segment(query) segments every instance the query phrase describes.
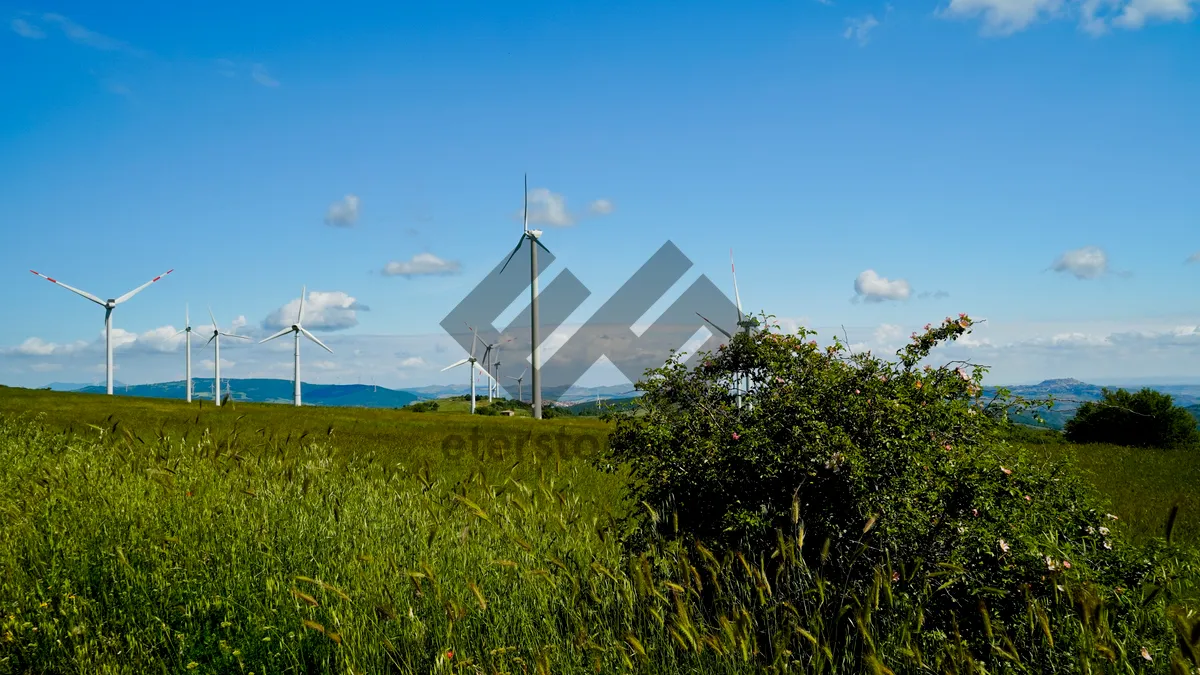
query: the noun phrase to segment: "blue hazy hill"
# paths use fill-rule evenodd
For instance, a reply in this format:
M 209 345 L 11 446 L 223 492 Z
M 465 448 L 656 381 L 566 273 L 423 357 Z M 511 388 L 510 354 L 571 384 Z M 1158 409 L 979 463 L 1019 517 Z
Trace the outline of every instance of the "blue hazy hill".
M 343 385 L 312 384 L 302 382 L 301 387 L 302 402 L 307 405 L 398 408 L 424 398 L 411 392 L 361 384 Z M 235 401 L 291 404 L 294 384 L 289 380 L 259 378 L 226 380 L 222 378 L 222 396 L 228 390 Z M 156 398 L 185 399 L 185 382 L 181 381 L 114 387 L 114 395 Z M 193 378 L 193 398 L 212 400 L 213 378 Z M 105 394 L 104 386 L 89 386 L 76 390 L 82 393 Z

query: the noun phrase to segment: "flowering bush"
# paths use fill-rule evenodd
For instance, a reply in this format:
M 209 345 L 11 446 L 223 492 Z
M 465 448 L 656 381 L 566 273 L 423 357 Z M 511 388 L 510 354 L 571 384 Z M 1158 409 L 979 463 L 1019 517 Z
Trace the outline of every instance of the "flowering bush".
M 882 576 L 896 580 L 895 592 L 920 594 L 928 629 L 980 636 L 1031 611 L 1030 598 L 1052 598 L 1069 585 L 1138 586 L 1154 567 L 1147 555 L 1115 544 L 1108 529 L 1114 524 L 1088 486 L 1062 465 L 1044 464 L 1003 440 L 1010 410 L 1035 410 L 1048 402 L 1021 400 L 1002 390 L 988 401 L 981 398 L 985 368 L 962 362 L 923 366 L 936 346 L 970 332 L 973 322 L 965 313 L 915 335 L 893 363 L 866 353 L 851 353 L 839 339 L 823 350 L 803 328 L 795 336 L 769 331 L 739 335 L 691 371 L 677 358 L 647 374 L 634 412 L 617 415 L 608 450 L 599 460 L 604 468 L 629 467 L 636 534 L 628 542 L 641 549 L 653 539 L 676 535 L 728 550 L 761 555 L 765 568 L 782 562 L 770 554 L 783 539 L 799 542 L 804 562 L 848 596 L 869 595 Z M 748 380 L 739 407 L 733 387 Z M 987 605 L 990 618 L 982 618 L 980 603 Z

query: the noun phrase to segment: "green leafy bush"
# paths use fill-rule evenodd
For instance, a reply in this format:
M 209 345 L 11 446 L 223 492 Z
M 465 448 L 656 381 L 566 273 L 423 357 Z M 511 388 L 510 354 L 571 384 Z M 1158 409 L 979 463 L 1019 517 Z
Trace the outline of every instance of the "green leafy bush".
M 414 402 L 403 408 L 405 410 L 413 412 L 436 412 L 439 408 L 439 403 L 435 400 L 429 400 L 427 401 Z
M 1134 393 L 1121 389 L 1114 391 L 1104 388 L 1102 401 L 1083 403 L 1073 418 L 1066 423 L 1064 430 L 1067 440 L 1077 443 L 1106 443 L 1135 447 L 1172 448 L 1195 445 L 1200 438 L 1196 419 L 1186 408 L 1175 406 L 1172 396 L 1146 388 Z
M 634 414 L 618 414 L 608 449 L 597 461 L 608 471 L 629 467 L 635 533 L 627 543 L 643 551 L 675 536 L 751 556 L 766 576 L 788 579 L 784 542 L 797 542 L 802 563 L 790 584 L 775 578 L 779 600 L 830 625 L 845 621 L 848 609 L 879 595 L 881 578 L 892 579 L 888 593 L 906 594 L 929 635 L 960 636 L 964 646 L 989 652 L 991 646 L 1028 655 L 1047 649 L 1040 632 L 1011 632 L 1071 587 L 1112 600 L 1115 588 L 1137 587 L 1157 568 L 1152 553 L 1119 545 L 1109 528 L 1115 525 L 1089 487 L 1064 465 L 1040 462 L 1023 449 L 1005 443 L 1009 413 L 1053 404 L 1012 398 L 1005 389 L 988 402 L 981 398 L 984 369 L 965 362 L 920 366 L 935 346 L 970 332 L 971 318 L 961 315 L 912 338 L 895 363 L 850 350 L 838 340 L 823 350 L 805 329 L 792 336 L 767 330 L 752 335 L 740 334 L 692 370 L 676 359 L 647 374 Z M 1119 625 L 1124 639 L 1163 640 L 1169 629 L 1161 616 L 1158 622 Z M 1067 617 L 1049 615 L 1046 630 L 1066 631 Z M 739 408 L 732 387 L 743 376 L 750 381 Z M 1065 651 L 1046 661 L 1061 669 Z M 866 659 L 874 642 L 856 643 Z M 827 602 L 828 592 L 846 601 Z

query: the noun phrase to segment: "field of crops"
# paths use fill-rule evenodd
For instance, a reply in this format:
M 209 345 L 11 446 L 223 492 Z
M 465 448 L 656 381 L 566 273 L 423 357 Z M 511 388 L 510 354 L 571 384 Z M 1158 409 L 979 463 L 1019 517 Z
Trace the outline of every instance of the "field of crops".
M 816 625 L 781 606 L 770 623 L 753 622 L 744 607 L 768 604 L 783 584 L 823 588 L 819 575 L 798 563 L 768 580 L 759 561 L 712 556 L 703 548 L 664 550 L 650 562 L 621 552 L 621 476 L 601 473 L 585 461 L 605 439 L 606 425 L 597 419 L 535 420 L 434 413 L 243 404 L 221 407 L 151 399 L 120 399 L 0 387 L 0 551 L 0 672 L 386 673 L 439 672 L 760 672 L 754 656 L 770 646 L 781 672 L 840 672 L 841 656 L 821 647 L 838 627 Z M 1103 446 L 1076 447 L 1029 436 L 1049 456 L 1071 456 L 1110 499 L 1128 535 L 1160 536 L 1171 504 L 1182 504 L 1175 535 L 1197 541 L 1197 477 L 1188 454 L 1135 451 Z M 939 652 L 923 637 L 872 624 L 871 607 L 891 606 L 893 616 L 915 611 L 894 598 L 884 577 L 857 609 L 864 644 L 940 672 L 955 665 L 954 651 Z M 775 554 L 792 561 L 801 542 L 781 542 Z M 1069 635 L 1099 645 L 1085 625 Z M 1050 630 L 1031 618 L 1031 635 Z

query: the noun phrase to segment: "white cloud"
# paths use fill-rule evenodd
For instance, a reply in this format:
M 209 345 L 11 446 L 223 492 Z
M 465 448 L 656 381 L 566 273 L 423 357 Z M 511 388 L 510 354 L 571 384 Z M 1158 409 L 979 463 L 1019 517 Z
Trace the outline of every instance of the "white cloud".
M 416 254 L 409 261 L 392 261 L 387 263 L 382 272 L 386 276 L 402 276 L 410 278 L 414 276 L 429 275 L 449 275 L 459 273 L 461 265 L 458 261 L 446 260 L 428 252 Z
M 847 27 L 842 36 L 847 39 L 854 39 L 858 42 L 860 46 L 865 46 L 869 41 L 870 32 L 881 24 L 871 13 L 862 18 L 847 18 Z
M 10 25 L 13 31 L 22 37 L 30 39 L 42 39 L 46 37 L 45 31 L 21 18 L 16 18 L 11 21 Z
M 877 274 L 873 269 L 867 269 L 856 278 L 854 285 L 856 298 L 860 297 L 868 302 L 882 302 L 888 300 L 907 300 L 911 294 L 911 288 L 909 282 L 903 279 L 890 280 Z
M 1067 251 L 1060 255 L 1053 264 L 1050 269 L 1056 272 L 1067 272 L 1079 279 L 1095 279 L 1104 275 L 1108 270 L 1108 261 L 1106 253 L 1097 246 L 1086 246 L 1081 248 Z
M 573 214 L 567 206 L 565 196 L 545 188 L 535 188 L 528 191 L 528 221 L 531 225 L 542 224 L 557 227 L 566 227 L 574 225 L 578 220 L 591 216 L 604 216 L 612 213 L 616 206 L 610 199 L 597 199 L 589 203 L 587 211 L 582 214 Z M 524 211 L 519 208 L 513 215 L 518 220 L 522 219 Z
M 348 194 L 341 200 L 330 205 L 325 216 L 325 224 L 338 227 L 350 227 L 356 224 L 359 218 L 360 200 L 356 195 Z
M 529 191 L 528 196 L 528 223 L 533 224 L 543 224 L 560 227 L 574 225 L 574 219 L 567 210 L 565 196 L 552 192 L 545 188 L 536 188 Z
M 902 327 L 898 325 L 885 323 L 880 325 L 875 331 L 873 336 L 876 343 L 885 344 L 889 344 L 904 337 L 904 331 Z
M 1185 259 L 1185 264 L 1197 262 L 1200 262 L 1200 251 L 1196 251 L 1198 252 L 1192 254 L 1186 261 Z
M 16 347 L 4 348 L 0 352 L 8 355 L 37 356 L 68 355 L 79 351 L 87 347 L 88 343 L 82 340 L 69 344 L 62 344 L 49 342 L 37 337 L 30 337 Z
M 118 327 L 111 329 L 112 346 L 115 351 L 138 340 L 137 334 Z M 105 330 L 100 330 L 99 337 L 102 344 L 105 339 Z
M 612 213 L 614 209 L 614 205 L 610 200 L 604 199 L 596 199 L 589 205 L 589 209 L 592 213 L 600 215 L 606 215 Z
M 921 292 L 917 297 L 921 299 L 927 299 L 931 298 L 936 299 L 941 299 L 948 298 L 950 294 L 946 291 L 942 290 L 938 290 L 933 292 L 927 291 Z
M 304 313 L 301 323 L 306 329 L 331 331 L 349 328 L 358 324 L 357 311 L 369 311 L 369 307 L 357 302 L 355 298 L 341 291 L 327 292 L 313 291 L 308 293 L 304 307 Z M 300 299 L 296 298 L 270 314 L 262 323 L 264 329 L 272 332 L 293 325 L 299 309 Z M 245 317 L 238 317 L 244 326 Z M 234 328 L 238 327 L 238 321 L 234 321 Z
M 1063 19 L 1076 20 L 1082 30 L 1097 35 L 1105 33 L 1113 26 L 1134 30 L 1141 28 L 1149 21 L 1175 21 L 1186 22 L 1194 18 L 1195 8 L 1200 0 L 951 0 L 938 14 L 945 18 L 982 20 L 982 32 L 987 35 L 1006 36 L 1026 29 L 1038 22 Z
M 397 365 L 398 368 L 415 368 L 427 366 L 427 363 L 422 357 L 411 356 L 401 359 Z
M 214 361 L 211 359 L 205 359 L 199 362 L 200 369 L 210 371 L 214 371 Z M 220 364 L 223 371 L 236 365 L 237 363 L 221 357 Z M 222 380 L 226 379 L 229 376 L 224 372 L 222 372 Z M 224 381 L 222 384 L 222 388 L 224 388 Z
M 266 67 L 260 63 L 254 63 L 251 69 L 251 77 L 260 84 L 266 87 L 278 87 L 280 82 L 272 77 Z

